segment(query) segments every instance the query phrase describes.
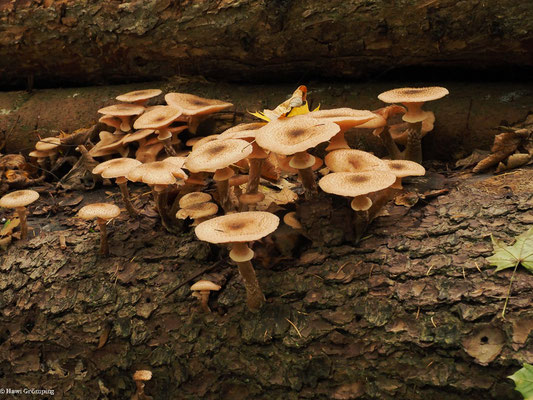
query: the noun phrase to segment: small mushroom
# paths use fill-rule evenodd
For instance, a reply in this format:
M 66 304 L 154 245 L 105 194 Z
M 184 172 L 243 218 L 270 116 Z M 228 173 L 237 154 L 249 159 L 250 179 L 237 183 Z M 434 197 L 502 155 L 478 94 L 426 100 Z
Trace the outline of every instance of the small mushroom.
M 136 387 L 136 393 L 132 396 L 131 400 L 152 400 L 152 397 L 145 394 L 144 392 L 145 382 L 151 380 L 152 376 L 152 372 L 148 370 L 139 370 L 134 373 L 133 377 Z
M 115 98 L 119 101 L 129 103 L 133 103 L 138 105 L 145 106 L 148 100 L 161 94 L 163 92 L 159 89 L 143 89 L 129 92 L 118 96 Z
M 31 190 L 19 190 L 7 194 L 0 198 L 0 207 L 10 208 L 14 208 L 20 220 L 21 240 L 27 239 L 28 229 L 26 219 L 27 213 L 26 206 L 36 201 L 39 197 L 39 193 L 35 191 Z
M 106 224 L 112 219 L 117 217 L 120 213 L 119 207 L 113 204 L 103 203 L 95 203 L 93 204 L 87 205 L 81 208 L 78 213 L 78 217 L 79 217 L 85 220 L 89 220 L 96 219 L 100 230 L 100 253 L 103 255 L 109 255 L 109 248 L 107 238 Z
M 402 178 L 409 176 L 421 176 L 425 175 L 425 168 L 421 165 L 413 161 L 405 160 L 383 160 L 388 167 L 390 171 L 396 176 L 396 181 L 391 187 L 394 189 L 402 189 Z
M 198 293 L 202 308 L 206 313 L 210 313 L 211 311 L 208 305 L 209 296 L 211 291 L 219 291 L 222 287 L 210 281 L 206 280 L 200 280 L 191 286 L 191 290 Z
M 189 218 L 194 219 L 192 226 L 195 226 L 204 221 L 208 219 L 212 216 L 217 214 L 218 210 L 218 206 L 214 203 L 210 202 L 203 202 L 199 203 L 193 204 L 179 210 L 176 214 L 176 218 L 180 219 L 184 219 Z
M 169 156 L 176 156 L 176 153 L 171 143 L 172 135 L 168 128 L 171 124 L 181 116 L 181 110 L 168 106 L 163 106 L 151 110 L 151 111 L 146 112 L 137 119 L 134 124 L 134 129 L 155 129 L 158 133 L 158 139 L 163 143 L 165 150 Z
M 248 242 L 258 240 L 266 236 L 275 231 L 279 223 L 279 218 L 275 215 L 267 212 L 255 211 L 249 211 L 247 212 L 235 213 L 213 218 L 198 225 L 195 229 L 196 236 L 201 240 L 211 243 L 219 244 L 223 243 L 231 245 L 230 257 L 238 266 L 240 274 L 243 279 L 246 290 L 248 308 L 254 312 L 259 311 L 265 301 L 265 298 L 258 281 L 253 267 L 251 261 L 255 253 L 248 246 Z
M 135 104 L 123 103 L 125 104 L 118 104 L 105 107 L 98 110 L 98 112 L 105 115 L 117 117 L 121 120 L 120 130 L 124 132 L 129 132 L 131 129 L 131 117 L 142 114 L 145 109 L 143 106 Z

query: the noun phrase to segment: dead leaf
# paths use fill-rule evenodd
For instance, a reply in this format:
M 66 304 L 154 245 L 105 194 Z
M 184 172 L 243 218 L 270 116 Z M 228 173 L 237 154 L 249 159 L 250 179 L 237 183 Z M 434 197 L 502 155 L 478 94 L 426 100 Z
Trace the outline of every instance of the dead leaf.
M 4 236 L 11 235 L 12 231 L 20 224 L 20 222 L 19 218 L 14 218 L 7 221 L 6 222 L 3 227 L 0 231 L 0 236 Z
M 97 348 L 97 349 L 101 349 L 107 342 L 112 329 L 112 323 L 108 321 L 105 325 L 101 334 L 99 338 L 99 342 Z
M 75 206 L 79 204 L 83 201 L 84 197 L 81 195 L 74 197 L 68 197 L 64 199 L 59 202 L 59 206 L 66 207 L 70 207 Z

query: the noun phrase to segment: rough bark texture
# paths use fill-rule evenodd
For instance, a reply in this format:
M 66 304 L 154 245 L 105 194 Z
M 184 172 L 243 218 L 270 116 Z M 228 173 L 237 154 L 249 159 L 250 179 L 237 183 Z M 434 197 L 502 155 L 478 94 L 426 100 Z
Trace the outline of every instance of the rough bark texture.
M 267 259 L 261 246 L 255 246 L 258 277 L 268 301 L 259 314 L 246 311 L 244 289 L 236 267 L 225 264 L 207 274 L 223 288 L 210 296 L 211 314 L 200 313 L 198 300 L 192 297 L 187 283 L 168 298 L 164 295 L 215 260 L 207 244 L 195 240 L 192 234 L 167 235 L 153 217 L 127 221 L 125 215 L 110 226 L 110 258 L 97 256 L 98 233 L 88 231 L 86 223 L 68 218 L 74 211 L 43 195 L 35 207 L 43 215 L 29 219 L 38 236 L 13 244 L 0 258 L 0 387 L 55 389 L 54 399 L 126 399 L 134 393 L 133 372 L 138 369 L 151 369 L 154 378 L 146 384 L 146 393 L 157 399 L 307 399 L 514 400 L 521 399 L 507 376 L 520 368 L 522 362 L 533 363 L 533 314 L 531 307 L 533 276 L 524 269 L 517 271 L 505 320 L 499 318 L 512 271 L 495 274 L 484 258 L 492 253 L 490 233 L 508 242 L 527 229 L 532 222 L 533 199 L 532 170 L 527 168 L 499 176 L 457 176 L 444 182 L 451 192 L 419 203 L 412 209 L 391 205 L 385 215 L 375 220 L 365 240 L 358 247 L 342 241 L 347 201 L 339 207 L 314 206 L 302 222 L 313 242 L 290 249 L 288 237 L 275 236 L 284 257 Z M 84 201 L 76 207 L 103 198 L 103 191 L 84 193 Z M 66 235 L 67 249 L 60 250 L 58 236 Z M 270 268 L 260 268 L 260 260 Z
M 247 112 L 275 107 L 294 91 L 295 85 L 233 85 L 221 83 L 214 84 L 196 80 L 173 79 L 166 82 L 157 82 L 129 85 L 60 89 L 37 90 L 30 94 L 21 91 L 0 93 L 0 152 L 30 152 L 40 135 L 44 137 L 57 134 L 59 130 L 69 132 L 93 125 L 99 119 L 98 108 L 117 103 L 114 98 L 121 93 L 144 88 L 161 88 L 165 93 L 176 91 L 191 93 L 232 102 L 237 112 L 243 114 L 245 118 L 251 119 Z M 495 127 L 522 121 L 529 112 L 533 112 L 533 92 L 521 83 L 457 83 L 443 82 L 451 94 L 440 100 L 427 103 L 424 108 L 435 112 L 436 118 L 435 129 L 422 139 L 424 159 L 438 158 L 448 160 L 469 155 L 474 148 L 490 148 L 495 134 L 500 133 Z M 385 106 L 377 97 L 378 94 L 391 88 L 412 85 L 421 86 L 422 82 L 397 82 L 358 84 L 305 82 L 309 90 L 308 97 L 314 107 L 320 105 L 322 109 L 338 107 L 348 107 L 373 110 Z M 356 134 L 356 129 L 345 134 L 350 146 L 372 151 L 384 155 L 386 151 L 380 140 L 373 137 L 367 129 L 364 135 Z M 208 122 L 200 126 L 199 134 L 206 135 L 214 133 L 213 127 Z M 5 151 L 1 151 L 3 139 L 6 145 Z M 153 103 L 164 100 L 158 97 Z M 238 114 L 237 122 L 243 117 Z
M 358 78 L 413 66 L 469 70 L 485 70 L 503 67 L 531 68 L 533 64 L 533 4 L 528 1 L 500 0 L 469 1 L 443 0 L 413 1 L 409 0 L 335 1 L 248 0 L 122 1 L 46 0 L 0 0 L 0 86 L 22 85 L 29 76 L 38 81 L 78 84 L 139 80 L 191 74 L 242 81 L 260 80 L 299 79 L 303 76 L 340 77 Z

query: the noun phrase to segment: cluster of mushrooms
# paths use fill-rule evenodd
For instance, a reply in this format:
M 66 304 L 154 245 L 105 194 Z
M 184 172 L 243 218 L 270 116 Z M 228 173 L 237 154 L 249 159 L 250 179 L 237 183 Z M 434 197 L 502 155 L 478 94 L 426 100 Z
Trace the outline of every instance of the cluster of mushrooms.
M 449 93 L 445 88 L 437 87 L 396 89 L 381 94 L 377 97 L 390 105 L 374 111 L 343 108 L 310 111 L 306 100 L 307 88 L 301 85 L 289 99 L 272 110 L 254 113 L 261 121 L 239 124 L 219 134 L 189 140 L 183 145 L 179 137 L 183 131 L 193 135 L 202 121 L 220 111 L 232 107 L 231 103 L 180 93 L 169 93 L 164 96 L 167 105 L 146 106 L 146 101 L 161 94 L 160 90 L 140 90 L 116 97 L 123 103 L 98 110 L 104 115 L 100 121 L 114 128 L 113 132 L 100 132 L 100 141 L 88 152 L 94 157 L 107 157 L 91 171 L 102 178 L 113 179 L 120 188 L 125 209 L 133 219 L 138 213 L 130 198 L 127 182 L 142 182 L 150 187 L 163 226 L 171 233 L 183 230 L 183 219 L 191 219 L 198 239 L 211 243 L 229 246 L 231 260 L 237 265 L 245 286 L 248 309 L 258 311 L 264 303 L 265 299 L 252 264 L 254 254 L 250 244 L 275 232 L 281 219 L 261 202 L 266 196 L 261 189 L 261 179 L 274 180 L 296 174 L 306 200 L 327 193 L 348 197 L 358 220 L 368 222 L 401 186 L 402 177 L 426 174 L 422 165 L 421 138 L 434 128 L 435 114 L 421 109 L 423 102 L 439 99 Z M 346 131 L 353 128 L 370 128 L 383 142 L 391 159 L 383 160 L 370 153 L 350 148 L 344 136 Z M 101 254 L 108 254 L 105 224 L 120 214 L 120 208 L 112 204 L 98 203 L 81 207 L 78 217 L 97 220 L 101 234 Z M 211 282 L 201 281 L 193 285 L 204 311 L 209 312 L 208 293 L 221 287 Z M 292 212 L 284 216 L 285 222 L 296 229 L 302 230 Z M 323 160 L 318 157 L 317 146 L 328 142 Z M 2 199 L 0 206 L 15 206 L 7 203 Z M 315 171 L 319 170 L 322 177 L 318 180 Z M 121 157 L 113 158 L 117 152 Z

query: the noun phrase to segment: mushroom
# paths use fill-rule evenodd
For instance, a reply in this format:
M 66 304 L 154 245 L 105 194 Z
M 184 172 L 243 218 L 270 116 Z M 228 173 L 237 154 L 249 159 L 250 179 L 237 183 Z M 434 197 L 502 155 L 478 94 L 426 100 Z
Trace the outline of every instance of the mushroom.
M 251 262 L 254 253 L 248 246 L 248 242 L 258 240 L 266 236 L 275 231 L 279 223 L 279 218 L 275 215 L 267 212 L 255 211 L 248 211 L 220 216 L 201 223 L 195 229 L 195 234 L 201 240 L 212 243 L 219 244 L 223 243 L 231 245 L 230 257 L 238 266 L 240 274 L 243 279 L 246 290 L 248 308 L 255 312 L 259 310 L 266 301 L 261 289 Z
M 140 90 L 133 91 L 117 96 L 116 99 L 122 102 L 133 103 L 138 105 L 145 106 L 148 100 L 161 94 L 163 92 L 159 89 L 144 89 Z
M 189 154 L 186 161 L 185 166 L 188 170 L 194 173 L 205 172 L 214 172 L 214 179 L 217 183 L 220 204 L 225 211 L 229 211 L 233 208 L 229 194 L 229 179 L 235 174 L 229 166 L 247 157 L 252 151 L 252 147 L 247 141 L 239 139 L 229 139 L 223 141 L 217 140 L 206 143 L 198 147 Z
M 35 150 L 42 152 L 47 152 L 52 166 L 55 163 L 60 145 L 61 145 L 61 139 L 58 137 L 48 137 L 41 140 L 37 142 L 35 146 Z
M 120 128 L 121 124 L 122 123 L 120 119 L 110 115 L 102 115 L 104 116 L 100 117 L 98 121 L 104 124 L 112 127 L 116 129 L 113 133 L 114 134 L 124 134 L 124 132 L 122 132 Z
M 277 154 L 288 155 L 293 155 L 289 163 L 290 166 L 297 169 L 301 179 L 307 198 L 313 193 L 317 192 L 317 188 L 313 173 L 312 167 L 315 163 L 315 157 L 306 152 L 307 150 L 321 143 L 329 140 L 340 131 L 340 126 L 334 123 L 315 118 L 308 117 L 307 115 L 302 115 L 289 118 L 277 119 L 260 128 L 256 134 L 256 142 L 263 148 L 271 151 Z
M 39 193 L 33 190 L 19 190 L 7 194 L 0 198 L 0 207 L 10 208 L 14 208 L 16 212 L 19 217 L 20 222 L 21 240 L 25 240 L 27 238 L 28 230 L 26 218 L 27 214 L 26 206 L 36 201 L 39 197 Z
M 119 158 L 106 161 L 96 166 L 92 171 L 93 174 L 101 175 L 104 178 L 114 178 L 121 191 L 122 198 L 127 211 L 131 217 L 136 217 L 138 213 L 131 202 L 131 200 L 127 185 L 127 181 L 126 176 L 129 171 L 141 164 L 141 162 L 137 160 L 129 158 Z
M 211 114 L 231 107 L 234 104 L 213 99 L 208 99 L 190 94 L 182 93 L 169 93 L 165 95 L 165 101 L 171 106 L 181 110 L 184 116 L 188 117 L 188 128 L 191 133 L 196 133 L 199 124 Z
M 99 157 L 113 154 L 118 153 L 124 154 L 124 149 L 122 140 L 125 136 L 124 135 L 114 134 L 110 132 L 106 131 L 101 131 L 99 134 L 100 141 L 93 147 L 88 152 L 90 156 L 95 157 Z M 127 154 L 122 155 L 126 156 Z
M 146 112 L 137 119 L 134 124 L 134 129 L 154 129 L 158 131 L 158 138 L 163 144 L 168 155 L 172 156 L 176 156 L 176 153 L 171 144 L 172 134 L 168 128 L 171 123 L 181 116 L 181 110 L 167 106 L 161 106 Z
M 328 153 L 325 158 L 325 164 L 332 172 L 351 172 L 374 171 L 388 171 L 389 169 L 388 165 L 381 159 L 367 152 L 354 149 L 340 149 Z
M 209 295 L 211 291 L 219 291 L 222 287 L 210 281 L 206 280 L 201 280 L 191 285 L 191 290 L 198 293 L 201 304 L 202 309 L 207 313 L 211 312 L 211 311 L 208 305 Z
M 450 93 L 448 90 L 442 87 L 429 87 L 413 88 L 409 87 L 395 89 L 384 92 L 377 97 L 385 103 L 401 103 L 407 107 L 407 111 L 402 117 L 403 121 L 408 122 L 410 126 L 407 132 L 407 143 L 405 153 L 406 159 L 420 163 L 422 159 L 421 139 L 422 135 L 422 122 L 427 119 L 432 118 L 432 113 L 421 110 L 424 102 L 440 99 Z
M 145 382 L 151 380 L 152 376 L 152 372 L 148 370 L 139 370 L 134 373 L 133 377 L 136 387 L 136 391 L 131 400 L 151 400 L 153 397 L 147 396 L 144 392 Z
M 200 203 L 192 204 L 179 210 L 176 214 L 176 218 L 180 219 L 184 219 L 189 218 L 194 219 L 192 226 L 195 226 L 202 222 L 207 220 L 210 217 L 217 214 L 218 210 L 218 206 L 214 203 L 210 202 L 202 202 Z
M 106 224 L 112 219 L 117 217 L 120 213 L 119 207 L 113 204 L 103 203 L 95 203 L 93 204 L 87 205 L 81 208 L 78 213 L 78 217 L 87 220 L 96 219 L 100 230 L 100 253 L 103 255 L 109 255 L 109 248 L 107 238 Z
M 102 114 L 116 117 L 121 120 L 120 130 L 124 132 L 129 132 L 131 129 L 131 125 L 130 121 L 132 116 L 139 115 L 143 113 L 145 109 L 143 106 L 135 104 L 123 103 L 125 104 L 118 104 L 105 107 L 98 110 L 98 112 Z
M 407 160 L 383 160 L 386 164 L 391 172 L 397 177 L 394 183 L 391 187 L 394 189 L 402 189 L 401 181 L 403 177 L 412 176 L 421 176 L 425 175 L 425 168 L 421 165 L 415 162 Z

